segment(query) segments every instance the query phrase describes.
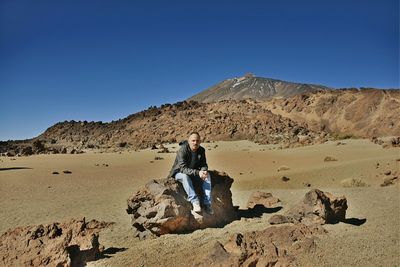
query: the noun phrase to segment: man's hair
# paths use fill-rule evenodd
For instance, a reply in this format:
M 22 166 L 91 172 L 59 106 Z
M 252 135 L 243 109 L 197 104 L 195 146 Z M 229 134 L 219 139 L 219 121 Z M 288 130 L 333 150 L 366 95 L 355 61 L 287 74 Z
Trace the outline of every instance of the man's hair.
M 189 138 L 190 136 L 195 134 L 196 135 L 200 138 L 201 137 L 199 133 L 196 131 L 194 131 L 190 133 Z

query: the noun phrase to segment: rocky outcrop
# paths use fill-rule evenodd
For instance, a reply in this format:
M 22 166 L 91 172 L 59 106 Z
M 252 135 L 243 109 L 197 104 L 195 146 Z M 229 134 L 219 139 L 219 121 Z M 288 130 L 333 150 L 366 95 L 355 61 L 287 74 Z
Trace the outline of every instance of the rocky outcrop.
M 261 231 L 255 231 L 242 234 L 238 233 L 230 237 L 230 240 L 224 245 L 218 242 L 216 242 L 213 248 L 198 266 L 292 266 L 295 261 L 297 255 L 305 253 L 310 253 L 314 251 L 316 247 L 315 238 L 315 234 L 321 234 L 326 232 L 320 227 L 310 227 L 303 224 L 295 224 L 297 225 L 271 226 Z
M 373 137 L 369 140 L 374 143 L 380 145 L 384 148 L 400 147 L 400 136 L 396 136 L 398 137 L 393 137 L 389 139 L 391 140 L 384 140 L 380 138 L 374 137 Z
M 150 182 L 130 197 L 127 201 L 127 213 L 131 215 L 133 228 L 137 236 L 142 239 L 170 233 L 181 233 L 193 231 L 201 228 L 222 226 L 236 219 L 237 215 L 232 203 L 232 195 L 230 190 L 233 180 L 227 174 L 214 171 L 210 171 L 212 186 L 212 193 L 214 214 L 210 215 L 204 212 L 200 214 L 192 212 L 192 207 L 190 202 L 186 200 L 186 194 L 181 184 L 170 178 L 159 180 L 154 180 Z M 201 192 L 199 184 L 194 184 L 197 192 L 201 200 Z
M 280 200 L 272 195 L 271 193 L 256 191 L 251 194 L 247 203 L 247 208 L 252 209 L 257 206 L 259 206 L 267 208 L 271 208 L 275 207 L 278 202 L 280 202 Z
M 333 196 L 331 193 L 321 191 L 317 189 L 313 189 L 306 194 L 302 202 L 301 202 L 283 215 L 274 215 L 269 220 L 270 224 L 293 223 L 303 223 L 308 225 L 317 224 L 336 223 L 345 220 L 347 205 L 347 200 L 344 196 L 338 197 Z
M 53 223 L 45 225 L 40 225 L 23 227 L 19 227 L 9 230 L 0 236 L 0 266 L 84 266 L 86 262 L 95 260 L 100 256 L 101 252 L 104 248 L 99 244 L 99 231 L 105 227 L 109 227 L 112 223 L 101 222 L 94 220 L 86 222 L 85 218 L 78 220 L 72 220 L 61 223 Z
M 308 129 L 315 131 L 322 130 L 327 131 L 333 138 L 342 139 L 357 137 L 370 138 L 374 136 L 383 137 L 400 136 L 400 122 L 398 114 L 400 109 L 400 90 L 385 90 L 368 88 L 358 89 L 345 89 L 326 91 L 319 91 L 298 95 L 288 98 L 275 98 L 270 100 L 264 101 L 261 105 L 276 114 L 280 114 L 284 117 L 289 118 L 298 123 L 304 122 L 308 125 Z

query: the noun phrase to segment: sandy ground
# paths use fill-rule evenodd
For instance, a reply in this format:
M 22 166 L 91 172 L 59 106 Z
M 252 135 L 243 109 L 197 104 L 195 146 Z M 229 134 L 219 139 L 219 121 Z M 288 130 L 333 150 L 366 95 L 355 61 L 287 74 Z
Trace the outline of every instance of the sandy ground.
M 254 218 L 243 218 L 221 228 L 200 230 L 184 235 L 166 235 L 156 239 L 141 241 L 133 237 L 129 216 L 126 212 L 126 199 L 148 180 L 166 177 L 175 157 L 175 153 L 159 154 L 152 150 L 116 153 L 89 153 L 77 155 L 41 155 L 18 158 L 0 158 L 0 233 L 17 226 L 47 223 L 81 217 L 116 222 L 115 227 L 101 232 L 100 241 L 107 249 L 107 257 L 87 264 L 90 266 L 191 266 L 205 255 L 216 241 L 225 242 L 233 233 L 264 229 L 268 226 L 267 219 L 274 214 L 267 214 Z M 277 213 L 283 212 L 302 199 L 305 193 L 313 187 L 347 197 L 349 206 L 346 218 L 366 219 L 365 223 L 359 226 L 345 223 L 325 226 L 329 233 L 318 237 L 316 253 L 303 255 L 298 260 L 300 266 L 400 266 L 400 185 L 380 187 L 387 170 L 400 172 L 400 148 L 385 149 L 366 140 L 346 140 L 344 146 L 333 143 L 283 150 L 273 146 L 264 146 L 245 141 L 204 143 L 210 169 L 223 170 L 235 179 L 232 190 L 234 204 L 244 209 L 249 195 L 256 190 L 270 192 L 281 199 L 283 209 Z M 368 185 L 364 187 L 343 187 L 341 180 L 352 178 L 360 179 Z M 338 161 L 324 162 L 326 156 L 334 157 Z M 287 183 L 281 180 L 283 174 L 291 179 Z M 169 145 L 170 150 L 176 151 L 179 145 Z M 154 160 L 155 156 L 161 156 L 164 160 Z M 63 170 L 70 170 L 72 174 L 64 174 Z M 277 171 L 285 166 L 289 170 Z M 309 189 L 304 183 L 312 184 Z M 54 170 L 61 174 L 55 175 Z

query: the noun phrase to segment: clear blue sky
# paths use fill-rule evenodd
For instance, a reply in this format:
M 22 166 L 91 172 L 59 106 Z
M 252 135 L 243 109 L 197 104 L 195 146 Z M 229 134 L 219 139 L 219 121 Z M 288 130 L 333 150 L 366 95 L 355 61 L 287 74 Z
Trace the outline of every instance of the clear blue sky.
M 30 138 L 36 136 L 55 123 L 66 120 L 110 121 L 119 119 L 153 105 L 181 101 L 223 80 L 250 72 L 258 76 L 297 82 L 321 84 L 332 87 L 366 87 L 399 88 L 399 0 L 277 1 L 216 1 L 69 1 L 44 0 L 40 1 L 0 0 L 0 140 Z

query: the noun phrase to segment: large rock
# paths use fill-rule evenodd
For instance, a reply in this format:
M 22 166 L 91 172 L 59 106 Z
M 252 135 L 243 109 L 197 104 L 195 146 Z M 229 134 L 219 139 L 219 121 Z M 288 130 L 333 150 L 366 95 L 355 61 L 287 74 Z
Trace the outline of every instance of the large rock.
M 127 204 L 128 204 L 127 213 L 132 215 L 132 225 L 138 237 L 143 238 L 159 236 L 164 234 L 189 232 L 197 229 L 222 226 L 236 219 L 237 215 L 232 203 L 232 195 L 230 190 L 233 180 L 227 174 L 214 171 L 210 171 L 212 186 L 212 192 L 214 215 L 209 215 L 205 213 L 199 214 L 192 212 L 192 207 L 190 202 L 186 200 L 186 194 L 183 189 L 182 185 L 171 178 L 151 181 L 128 199 Z M 201 200 L 201 195 L 200 185 L 194 184 L 199 197 Z
M 293 266 L 297 255 L 305 253 L 309 253 L 314 251 L 316 247 L 315 238 L 314 234 L 321 234 L 326 232 L 321 226 L 317 227 L 310 227 L 303 224 L 295 224 L 297 225 L 271 226 L 261 231 L 256 231 L 248 232 L 243 234 L 239 233 L 233 235 L 228 242 L 224 245 L 218 242 L 216 242 L 213 248 L 207 256 L 196 266 Z
M 100 222 L 93 220 L 87 223 L 84 218 L 80 220 L 73 220 L 62 223 L 53 223 L 46 225 L 42 225 L 19 227 L 9 230 L 0 236 L 0 266 L 84 266 L 87 261 L 91 261 L 97 259 L 100 255 L 102 248 L 98 240 L 100 230 L 111 225 L 111 223 Z
M 271 224 L 290 223 L 296 223 L 300 222 L 308 225 L 317 224 L 336 223 L 343 220 L 344 222 L 347 208 L 347 201 L 344 196 L 338 197 L 333 196 L 331 193 L 321 191 L 317 189 L 313 189 L 306 194 L 302 202 L 301 202 L 283 215 L 275 215 L 271 217 L 269 221 Z

